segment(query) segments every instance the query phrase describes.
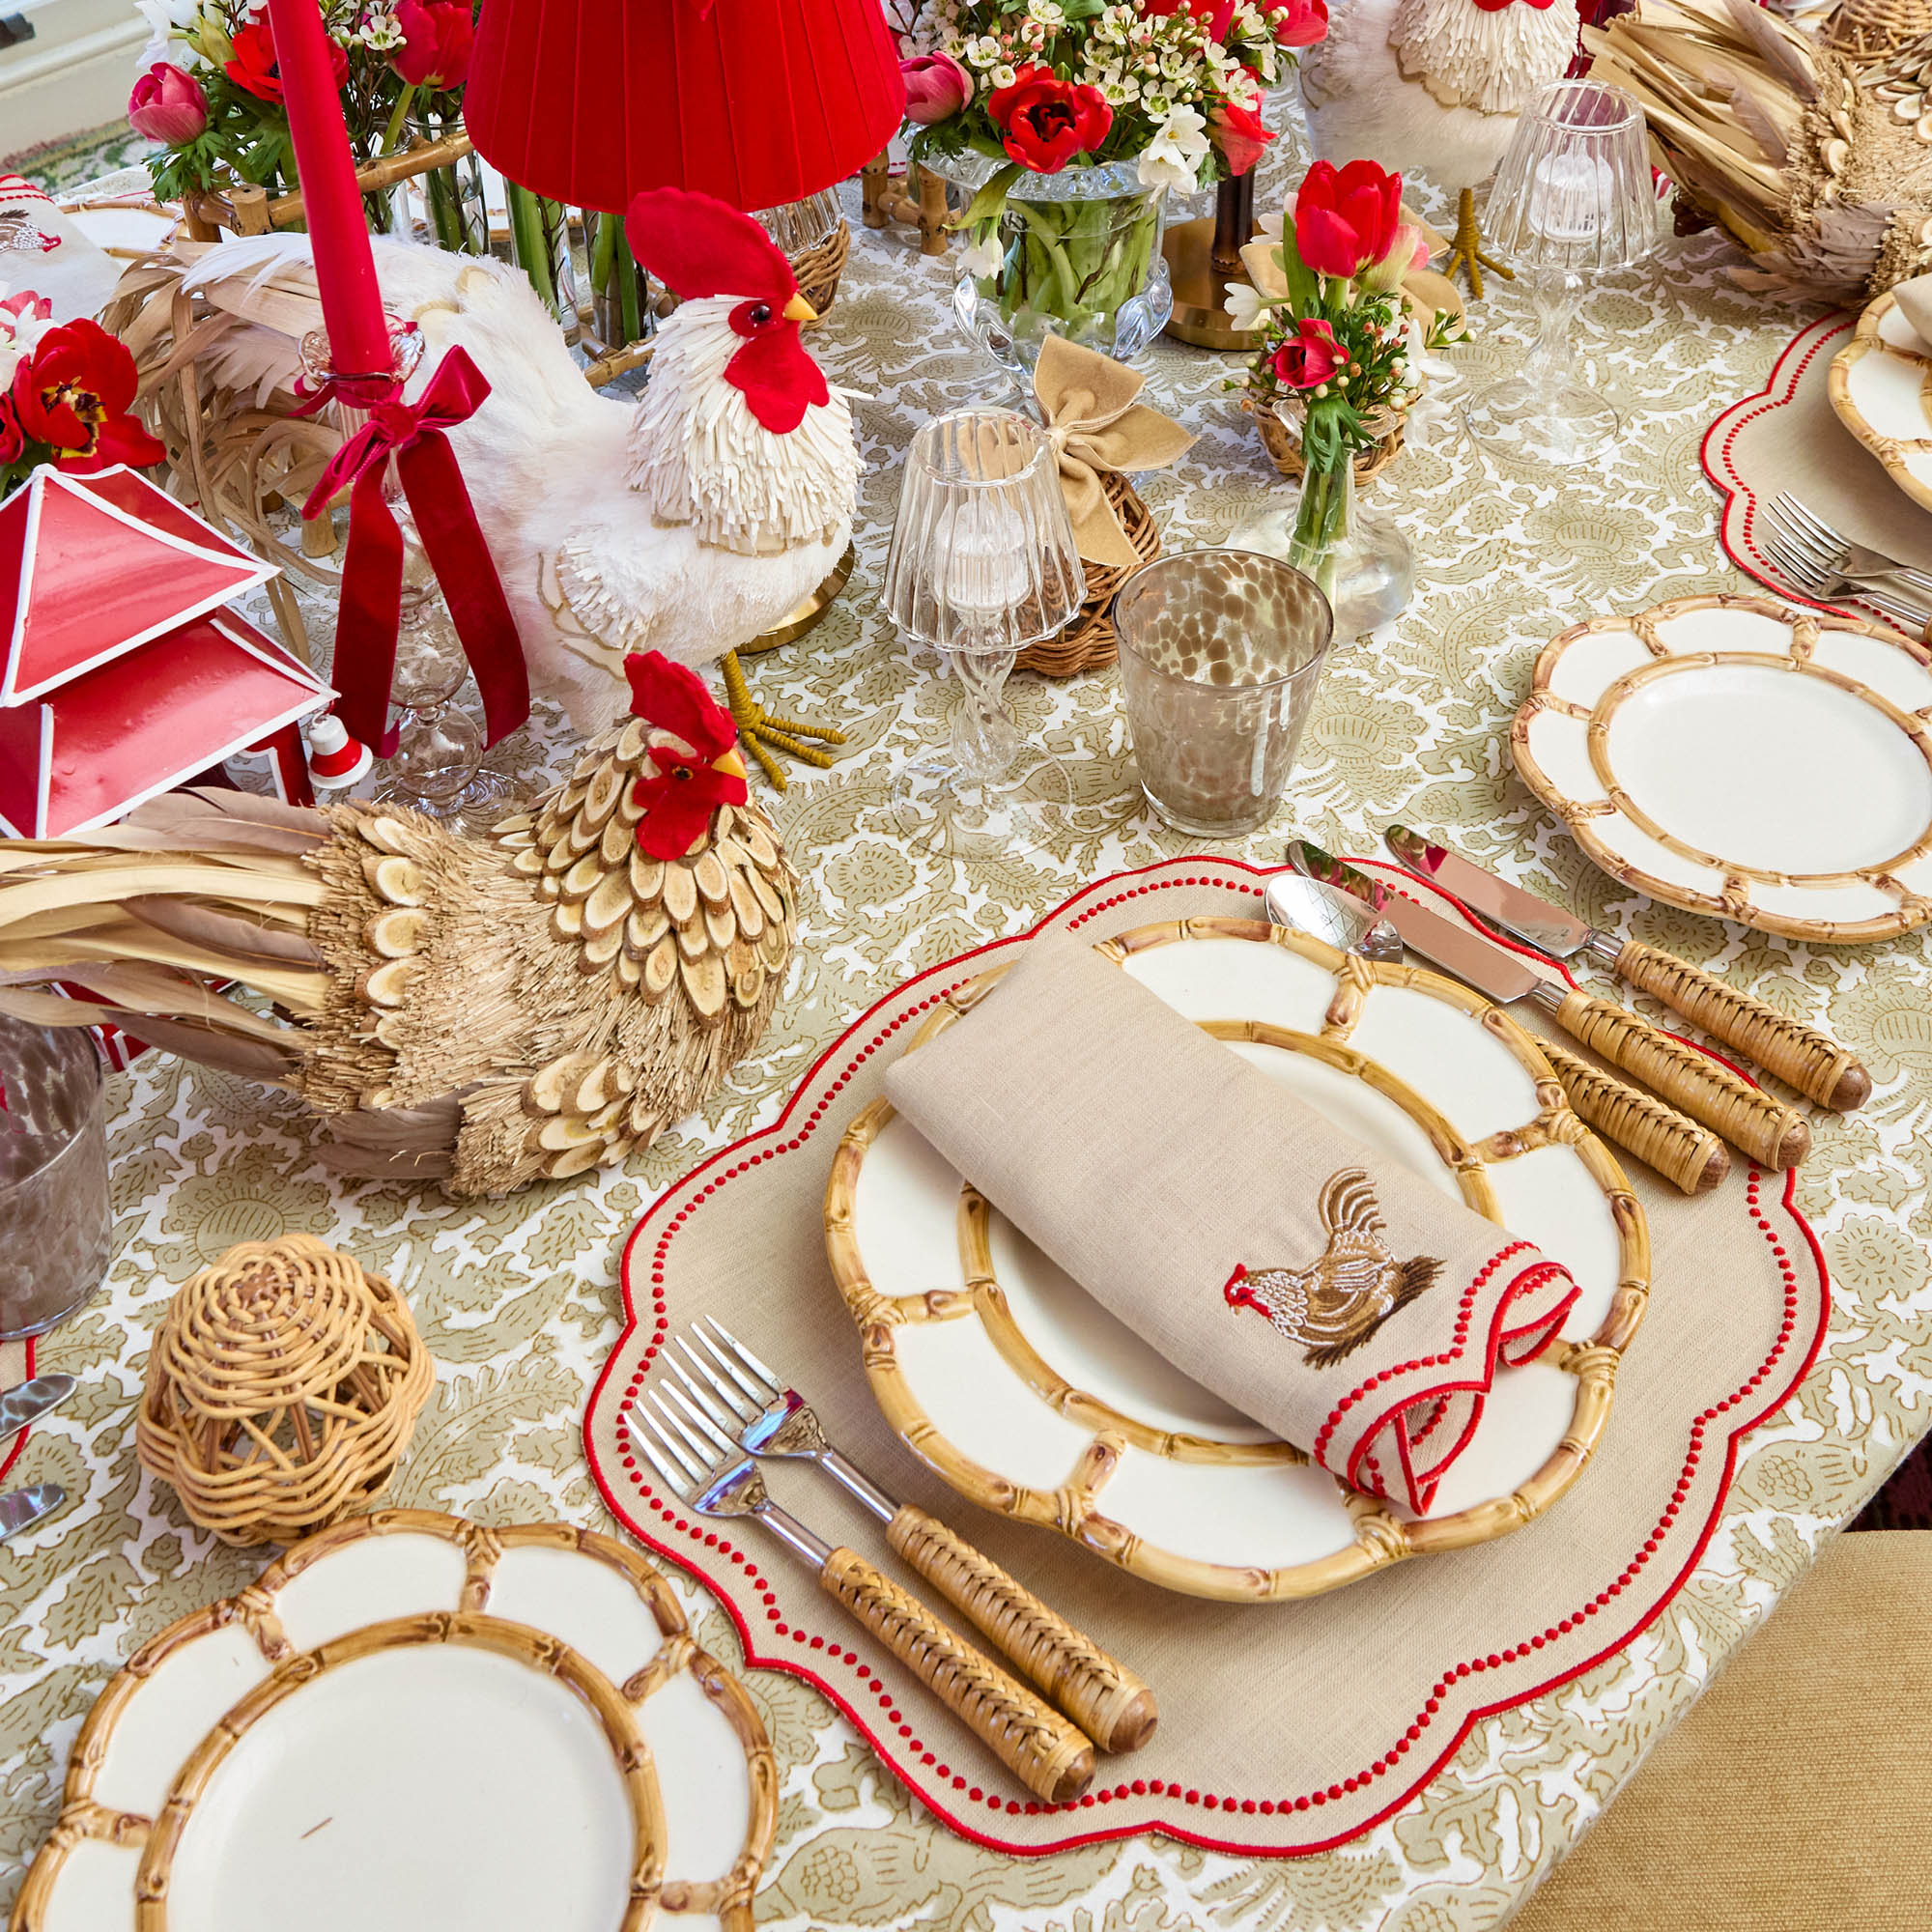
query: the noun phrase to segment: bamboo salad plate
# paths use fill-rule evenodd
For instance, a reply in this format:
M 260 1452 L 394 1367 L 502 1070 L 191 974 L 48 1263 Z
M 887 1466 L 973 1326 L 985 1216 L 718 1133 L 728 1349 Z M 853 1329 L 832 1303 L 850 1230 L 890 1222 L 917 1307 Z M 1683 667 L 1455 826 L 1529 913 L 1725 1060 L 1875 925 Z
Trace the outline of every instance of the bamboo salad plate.
M 1932 916 L 1932 652 L 1891 630 L 1825 611 L 1799 611 L 1764 598 L 1716 594 L 1676 600 L 1635 615 L 1594 618 L 1557 635 L 1539 655 L 1531 693 L 1511 725 L 1512 755 L 1529 789 L 1558 813 L 1593 861 L 1612 876 L 1670 904 L 1801 939 L 1845 944 L 1893 937 Z
M 694 1642 L 675 1596 L 648 1561 L 613 1540 L 556 1524 L 496 1529 L 433 1512 L 392 1511 L 352 1520 L 296 1545 L 251 1588 L 179 1621 L 143 1647 L 102 1691 L 72 1747 L 61 1816 L 23 1882 L 10 1923 L 14 1932 L 402 1932 L 457 1925 L 475 1932 L 639 1932 L 652 1924 L 750 1932 L 751 1901 L 776 1828 L 776 1768 L 762 1724 L 740 1684 Z
M 1833 356 L 1826 388 L 1833 411 L 1856 440 L 1875 457 L 1898 487 L 1919 505 L 1932 509 L 1932 409 L 1926 392 L 1932 384 L 1932 349 L 1918 335 L 1889 292 L 1870 302 L 1861 315 L 1853 339 Z
M 1425 1518 L 1353 1491 L 1179 1374 L 1015 1232 L 881 1098 L 856 1116 L 837 1150 L 825 1203 L 830 1266 L 864 1342 L 869 1385 L 891 1427 L 956 1491 L 986 1508 L 1058 1532 L 1138 1577 L 1188 1595 L 1247 1602 L 1313 1597 L 1408 1557 L 1467 1547 L 1517 1529 L 1564 1492 L 1583 1467 L 1609 1416 L 1615 1366 L 1644 1314 L 1649 1267 L 1647 1224 L 1612 1155 L 1576 1118 L 1531 1037 L 1474 993 L 1427 970 L 1374 963 L 1262 922 L 1214 919 L 1151 924 L 1095 949 L 1387 1159 L 1403 1163 L 1569 1265 L 1581 1291 L 1559 1343 L 1544 1360 L 1498 1373 L 1481 1424 Z M 960 1016 L 999 977 L 995 968 L 942 1003 L 907 1051 Z

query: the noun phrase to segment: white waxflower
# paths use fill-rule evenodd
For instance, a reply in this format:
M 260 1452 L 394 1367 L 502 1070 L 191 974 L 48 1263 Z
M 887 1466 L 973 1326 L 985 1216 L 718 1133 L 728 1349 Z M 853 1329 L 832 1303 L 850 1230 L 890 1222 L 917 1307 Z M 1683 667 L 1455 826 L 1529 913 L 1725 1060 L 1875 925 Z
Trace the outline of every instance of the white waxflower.
M 1184 192 L 1198 185 L 1200 167 L 1209 150 L 1205 118 L 1193 108 L 1179 107 L 1168 111 L 1153 140 L 1138 158 L 1137 177 L 1146 187 L 1168 186 Z M 1160 112 L 1150 99 L 1147 104 L 1150 115 Z
M 405 37 L 397 17 L 389 14 L 377 13 L 370 14 L 355 38 L 372 50 L 386 51 L 403 44 Z
M 1060 25 L 1064 19 L 1064 14 L 1060 0 L 1028 0 L 1027 13 L 1031 20 L 1049 26 Z
M 1002 63 L 987 71 L 986 77 L 991 88 L 996 91 L 1014 85 L 1017 77 L 1016 70 L 1009 64 Z
M 1233 327 L 1238 331 L 1253 331 L 1264 327 L 1267 313 L 1259 293 L 1249 283 L 1225 283 L 1226 298 L 1223 307 L 1231 319 Z

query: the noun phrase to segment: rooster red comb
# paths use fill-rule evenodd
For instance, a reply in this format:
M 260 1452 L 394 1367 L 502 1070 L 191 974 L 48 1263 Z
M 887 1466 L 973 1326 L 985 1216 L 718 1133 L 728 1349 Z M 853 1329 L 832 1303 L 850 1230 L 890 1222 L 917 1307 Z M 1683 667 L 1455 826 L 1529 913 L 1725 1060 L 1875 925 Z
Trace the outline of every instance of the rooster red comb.
M 701 677 L 688 667 L 667 658 L 661 651 L 626 655 L 625 669 L 632 693 L 632 714 L 649 724 L 672 734 L 707 759 L 716 758 L 736 745 L 736 729 L 730 715 L 712 698 Z
M 636 260 L 684 300 L 724 295 L 766 300 L 781 309 L 799 292 L 789 261 L 758 222 L 711 195 L 678 188 L 658 188 L 637 194 L 626 217 L 626 234 Z

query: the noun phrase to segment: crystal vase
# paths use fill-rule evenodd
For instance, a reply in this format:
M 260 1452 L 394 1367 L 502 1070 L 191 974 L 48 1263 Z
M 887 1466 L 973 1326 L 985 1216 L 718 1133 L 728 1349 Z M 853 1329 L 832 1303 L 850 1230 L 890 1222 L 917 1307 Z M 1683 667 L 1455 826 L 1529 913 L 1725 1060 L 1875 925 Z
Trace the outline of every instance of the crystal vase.
M 1046 334 L 1055 333 L 1121 359 L 1130 358 L 1167 325 L 1174 302 L 1162 244 L 1165 189 L 1143 186 L 1130 161 L 1025 177 L 1014 183 L 989 230 L 974 233 L 954 287 L 954 310 L 966 333 L 1016 377 L 1031 371 Z M 988 157 L 968 155 L 925 163 L 971 190 L 984 185 L 996 166 Z
M 1414 565 L 1408 543 L 1393 526 L 1366 516 L 1359 508 L 1353 450 L 1343 442 L 1326 455 L 1314 455 L 1304 446 L 1305 470 L 1295 504 L 1272 509 L 1237 527 L 1229 538 L 1230 547 L 1280 557 L 1314 581 L 1330 602 L 1336 639 L 1362 637 L 1393 619 L 1407 604 L 1413 588 Z

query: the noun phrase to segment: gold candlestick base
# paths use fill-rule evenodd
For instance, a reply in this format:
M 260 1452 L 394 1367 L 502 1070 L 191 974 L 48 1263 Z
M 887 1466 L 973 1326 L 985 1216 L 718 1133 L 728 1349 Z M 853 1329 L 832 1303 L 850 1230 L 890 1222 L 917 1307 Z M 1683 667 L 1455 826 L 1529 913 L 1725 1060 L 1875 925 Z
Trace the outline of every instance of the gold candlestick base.
M 1163 333 L 1188 344 L 1224 353 L 1251 352 L 1257 343 L 1254 335 L 1235 330 L 1224 307 L 1227 283 L 1248 284 L 1248 277 L 1238 264 L 1231 270 L 1215 270 L 1211 259 L 1216 224 L 1214 217 L 1204 217 L 1169 227 L 1162 242 L 1173 293 L 1173 313 Z

